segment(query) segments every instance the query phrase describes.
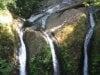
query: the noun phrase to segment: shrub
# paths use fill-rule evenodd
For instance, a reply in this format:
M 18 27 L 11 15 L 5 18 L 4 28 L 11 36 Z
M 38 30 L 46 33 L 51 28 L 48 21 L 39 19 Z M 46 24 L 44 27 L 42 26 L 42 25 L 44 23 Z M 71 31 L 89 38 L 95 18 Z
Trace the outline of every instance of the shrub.
M 31 75 L 52 75 L 52 71 L 51 73 L 52 67 L 52 63 L 51 56 L 51 52 L 49 47 L 45 47 L 43 51 L 40 53 L 38 53 L 31 58 L 30 63 L 30 70 L 31 68 L 30 72 L 31 70 Z
M 10 11 L 22 17 L 27 18 L 28 17 L 39 8 L 42 4 L 41 2 L 44 0 L 16 0 L 12 3 L 8 4 Z
M 13 67 L 11 63 L 7 62 L 7 60 L 0 58 L 0 75 L 10 75 L 11 71 L 12 71 Z
M 11 63 L 13 55 L 14 49 L 14 44 L 13 46 L 14 40 L 13 35 L 10 33 L 8 28 L 4 26 L 7 26 L 3 24 L 0 24 L 0 75 L 11 75 L 11 71 L 13 70 L 13 64 Z
M 92 5 L 93 4 L 96 6 L 100 6 L 100 0 L 93 0 L 93 1 Z
M 90 5 L 98 7 L 100 6 L 100 0 L 91 0 L 90 4 L 86 2 L 82 3 L 86 5 L 84 6 L 92 6 Z
M 14 43 L 14 39 L 12 34 L 7 31 L 9 31 L 5 26 L 4 28 L 2 24 L 0 24 L 0 57 L 7 59 L 8 58 L 9 59 L 13 54 L 14 49 L 13 51 L 14 44 L 12 43 Z
M 0 10 L 8 8 L 7 7 L 8 3 L 12 3 L 14 1 L 12 0 L 0 0 Z

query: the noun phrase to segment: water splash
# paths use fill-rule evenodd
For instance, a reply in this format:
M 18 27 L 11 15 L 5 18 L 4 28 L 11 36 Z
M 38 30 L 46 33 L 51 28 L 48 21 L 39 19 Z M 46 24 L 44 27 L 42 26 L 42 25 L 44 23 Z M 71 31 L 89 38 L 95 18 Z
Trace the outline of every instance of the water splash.
M 59 65 L 55 51 L 53 41 L 47 33 L 48 32 L 43 32 L 48 41 L 48 42 L 50 46 L 52 55 L 53 67 L 54 71 L 54 75 L 60 75 L 59 69 Z

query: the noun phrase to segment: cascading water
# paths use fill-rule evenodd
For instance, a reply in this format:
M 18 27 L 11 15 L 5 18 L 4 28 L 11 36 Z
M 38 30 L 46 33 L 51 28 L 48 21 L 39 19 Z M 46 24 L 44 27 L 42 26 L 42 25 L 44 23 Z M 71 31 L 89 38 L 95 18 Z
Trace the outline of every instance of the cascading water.
M 93 34 L 94 26 L 95 28 L 95 23 L 93 15 L 93 11 L 91 7 L 89 10 L 89 15 L 90 27 L 87 34 L 86 35 L 85 41 L 84 44 L 84 62 L 83 71 L 83 75 L 89 75 L 88 72 L 88 52 L 87 49 L 88 51 L 88 46 L 90 42 L 91 38 Z
M 60 9 L 64 7 L 64 5 L 71 3 L 72 3 L 73 0 L 63 0 L 65 1 L 62 0 L 61 2 L 52 6 L 51 6 L 48 8 L 42 11 L 44 12 L 35 16 L 33 15 L 28 19 L 27 20 L 27 21 L 32 23 L 36 23 L 36 25 L 40 25 L 38 26 L 44 29 L 46 28 L 46 24 L 47 20 L 49 17 L 50 16 L 55 13 L 59 11 Z M 53 41 L 47 33 L 46 31 L 42 34 L 46 35 L 43 37 L 47 40 L 45 41 L 48 41 L 49 44 L 51 49 L 52 58 L 54 71 L 54 75 L 60 75 L 59 69 L 59 65 L 55 51 L 53 43 Z M 61 27 L 63 25 L 59 25 L 61 26 L 58 26 L 53 29 L 50 30 L 53 31 Z
M 49 7 L 45 10 L 42 11 L 44 12 L 35 16 L 33 15 L 28 19 L 26 20 L 30 22 L 35 22 L 39 24 L 42 28 L 45 28 L 46 26 L 46 22 L 48 18 L 48 17 L 57 12 L 61 9 L 65 7 L 67 3 L 68 4 L 72 4 L 73 2 L 73 0 L 61 0 L 63 1 L 58 4 L 53 5 Z M 64 5 L 65 5 L 65 6 L 64 7 Z
M 20 39 L 21 45 L 19 49 L 19 54 L 18 52 L 19 56 L 19 65 L 20 63 L 19 67 L 20 65 L 19 71 L 19 75 L 26 75 L 26 49 L 23 39 L 23 30 L 18 29 L 17 31 Z
M 54 75 L 60 75 L 59 69 L 59 65 L 55 51 L 53 41 L 47 33 L 48 32 L 43 32 L 48 41 L 48 42 L 50 46 L 52 55 L 53 65 L 54 71 Z

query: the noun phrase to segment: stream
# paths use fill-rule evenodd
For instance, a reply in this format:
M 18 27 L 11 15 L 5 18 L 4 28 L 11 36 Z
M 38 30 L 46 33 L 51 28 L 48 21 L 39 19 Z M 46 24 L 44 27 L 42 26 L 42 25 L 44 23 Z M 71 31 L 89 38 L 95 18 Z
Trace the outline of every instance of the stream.
M 93 33 L 94 27 L 95 27 L 95 23 L 93 13 L 93 9 L 91 8 L 88 9 L 89 19 L 89 28 L 85 38 L 84 47 L 84 58 L 83 71 L 83 75 L 89 75 L 88 71 L 89 73 L 89 68 L 88 67 L 89 65 L 88 60 L 89 62 L 88 55 L 88 46 L 90 43 Z
M 22 29 L 22 27 L 18 27 L 20 28 L 18 29 L 17 30 L 19 37 L 21 46 L 20 47 L 18 51 L 20 51 L 18 53 L 19 65 L 19 75 L 26 75 L 26 49 L 25 44 L 23 40 L 23 36 L 24 32 Z M 22 26 L 20 23 L 19 26 Z
M 59 66 L 59 65 L 55 51 L 55 50 L 54 46 L 53 41 L 47 33 L 48 32 L 43 32 L 45 37 L 46 37 L 50 46 L 52 57 L 53 65 L 54 71 L 54 75 L 60 75 Z
M 63 1 L 59 3 L 59 2 L 54 5 L 50 6 L 42 11 L 44 12 L 42 13 L 37 15 L 33 15 L 25 21 L 32 23 L 33 23 L 34 26 L 34 24 L 38 26 L 36 27 L 42 27 L 40 28 L 46 29 L 46 23 L 48 19 L 51 15 L 56 13 L 60 11 L 62 10 L 60 9 L 64 9 L 62 8 L 66 7 L 66 5 L 75 3 L 72 1 L 74 0 L 61 0 Z

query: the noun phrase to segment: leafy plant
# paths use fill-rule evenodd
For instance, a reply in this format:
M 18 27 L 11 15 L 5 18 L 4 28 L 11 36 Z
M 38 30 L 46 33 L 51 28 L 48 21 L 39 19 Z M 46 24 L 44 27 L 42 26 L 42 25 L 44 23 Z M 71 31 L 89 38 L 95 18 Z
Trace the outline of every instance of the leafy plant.
M 12 0 L 0 0 L 0 9 L 3 10 L 1 9 L 6 9 L 7 7 L 8 3 L 12 3 L 14 1 Z
M 5 26 L 4 28 L 2 24 L 0 24 L 0 57 L 8 59 L 7 58 L 9 59 L 12 55 L 13 53 L 13 47 L 14 39 L 12 35 L 12 33 L 11 35 L 8 31 L 8 28 L 7 30 Z
M 0 58 L 0 75 L 10 75 L 11 71 L 12 71 L 12 67 L 13 67 L 11 63 L 7 62 L 7 60 Z
M 37 12 L 36 11 L 40 6 L 41 8 L 42 2 L 44 0 L 16 0 L 12 3 L 8 4 L 9 8 L 10 11 L 22 17 L 26 18 L 30 16 L 33 12 Z
M 99 6 L 100 6 L 100 0 L 93 0 L 93 1 L 92 5 Z
M 100 6 L 100 0 L 91 0 L 91 2 L 90 3 L 84 2 L 82 3 L 87 7 L 92 5 L 93 6 Z
M 43 51 L 40 53 L 38 53 L 31 58 L 30 63 L 31 75 L 52 75 L 52 71 L 51 73 L 52 68 L 52 64 L 51 55 L 50 48 L 49 47 L 45 47 Z
M 6 28 L 8 27 L 4 24 L 0 24 L 0 75 L 11 75 L 11 73 L 13 69 L 14 65 L 13 64 L 13 60 L 12 59 L 14 51 L 14 38 L 12 34 L 9 29 L 10 28 Z

